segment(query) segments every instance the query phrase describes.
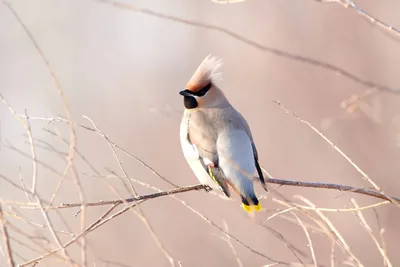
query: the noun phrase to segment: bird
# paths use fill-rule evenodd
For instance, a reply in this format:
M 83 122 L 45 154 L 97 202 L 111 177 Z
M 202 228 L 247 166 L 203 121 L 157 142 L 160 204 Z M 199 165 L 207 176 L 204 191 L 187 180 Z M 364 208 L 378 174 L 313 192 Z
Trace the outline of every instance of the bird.
M 267 190 L 265 180 L 259 162 L 258 154 L 249 125 L 243 115 L 235 109 L 216 82 L 216 77 L 220 74 L 219 70 L 223 63 L 221 59 L 209 54 L 199 65 L 183 90 L 178 93 L 183 97 L 184 111 L 180 126 L 180 141 L 183 154 L 188 164 L 201 184 L 207 185 L 212 189 L 221 190 L 227 198 L 231 198 L 231 190 L 241 198 L 242 207 L 246 212 L 259 211 L 263 208 L 255 193 L 253 181 L 259 181 L 266 192 Z M 254 176 L 257 171 L 258 177 Z

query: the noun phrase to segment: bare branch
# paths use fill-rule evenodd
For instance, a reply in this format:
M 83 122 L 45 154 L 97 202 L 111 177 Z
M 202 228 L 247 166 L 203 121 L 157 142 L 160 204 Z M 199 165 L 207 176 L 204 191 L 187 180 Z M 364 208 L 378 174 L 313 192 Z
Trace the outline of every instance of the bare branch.
M 271 183 L 285 185 L 301 187 L 305 187 L 327 189 L 331 189 L 340 191 L 344 191 L 361 194 L 373 197 L 390 201 L 396 201 L 400 204 L 400 198 L 396 197 L 388 197 L 372 189 L 363 189 L 345 185 L 328 183 L 310 182 L 297 181 L 277 179 L 273 178 L 267 178 L 264 180 L 268 183 Z M 127 198 L 123 200 L 116 200 L 93 202 L 88 202 L 83 204 L 87 207 L 94 206 L 99 206 L 117 204 L 121 204 L 125 202 L 129 203 L 139 201 L 152 199 L 165 196 L 170 195 L 192 191 L 196 191 L 203 190 L 209 191 L 210 189 L 208 186 L 200 184 L 196 185 L 188 186 L 149 194 L 145 195 L 141 195 L 136 197 Z M 65 203 L 55 206 L 51 206 L 43 207 L 47 210 L 52 209 L 59 209 L 80 207 L 83 203 Z M 33 203 L 13 203 L 16 205 L 28 208 L 37 208 L 37 205 Z
M 335 256 L 335 248 L 336 244 L 335 241 L 332 241 L 331 248 L 330 262 L 330 266 L 333 267 L 335 267 L 335 261 L 336 263 Z
M 388 204 L 391 202 L 389 201 L 384 201 L 376 203 L 357 208 L 341 208 L 337 209 L 333 208 L 315 208 L 320 211 L 331 212 L 351 212 L 365 210 L 377 207 L 378 206 Z M 276 216 L 274 216 L 274 215 L 278 215 L 288 212 L 296 208 L 297 207 L 304 209 L 314 210 L 314 208 L 311 208 L 307 206 L 300 205 L 296 203 L 290 202 L 286 202 L 289 203 L 294 206 L 293 207 L 282 210 L 278 212 L 280 214 L 275 214 L 267 219 L 267 220 L 271 219 Z M 275 202 L 282 203 L 282 201 L 277 199 L 273 199 Z
M 8 208 L 13 212 L 4 212 L 6 215 L 19 219 L 24 222 L 33 226 L 34 226 L 45 229 L 46 228 L 49 226 L 35 222 L 27 218 L 23 217 L 24 216 L 10 206 Z M 55 228 L 55 232 L 65 235 L 69 236 L 73 236 L 75 235 L 71 233 L 64 230 L 56 230 Z M 0 202 L 7 203 L 6 201 L 1 201 L 0 199 Z
M 128 203 L 142 201 L 156 198 L 164 196 L 177 194 L 191 191 L 208 190 L 212 190 L 208 186 L 200 184 L 195 185 L 182 187 L 175 189 L 168 190 L 135 197 L 117 200 L 104 201 L 94 202 L 87 202 L 83 204 L 87 207 L 99 206 L 110 205 Z M 58 209 L 71 208 L 81 207 L 83 205 L 80 203 L 65 203 L 55 206 L 50 206 L 46 207 L 46 210 L 54 209 Z M 37 208 L 37 204 L 32 204 L 26 203 L 25 207 Z M 20 206 L 24 206 L 22 203 Z
M 6 225 L 7 222 L 6 221 L 2 210 L 1 203 L 0 205 L 0 228 L 2 235 L 6 253 L 7 257 L 7 261 L 9 266 L 12 267 L 16 266 L 15 265 L 12 254 L 12 252 L 10 244 L 10 240 L 8 232 Z
M 297 247 L 291 242 L 285 238 L 283 234 L 279 232 L 275 229 L 267 225 L 263 225 L 264 228 L 266 229 L 278 239 L 282 241 L 285 245 L 298 261 L 299 263 L 304 264 L 297 254 L 299 254 L 304 257 L 307 257 L 306 253 L 299 248 Z
M 231 249 L 234 256 L 237 262 L 239 267 L 243 267 L 243 265 L 233 245 L 231 241 L 231 237 L 230 236 L 226 234 L 226 236 L 227 237 L 223 238 L 228 244 Z M 224 227 L 226 232 L 229 233 L 229 230 L 228 225 L 225 220 L 224 222 L 223 220 Z
M 175 265 L 175 260 L 166 249 L 155 232 L 149 221 L 146 216 L 141 206 L 136 205 L 138 211 L 132 210 L 137 217 L 142 221 L 150 233 L 157 244 L 161 251 L 169 261 L 172 267 L 176 266 Z M 136 189 L 129 178 L 129 177 L 122 164 L 113 145 L 102 131 L 98 127 L 93 120 L 86 116 L 82 116 L 89 121 L 99 134 L 103 136 L 107 142 L 115 158 L 119 167 L 125 178 L 128 182 L 133 193 L 135 197 L 139 196 Z M 128 204 L 125 200 L 124 203 Z
M 390 261 L 386 254 L 386 253 L 383 247 L 373 233 L 372 229 L 371 228 L 368 224 L 361 211 L 358 210 L 355 212 L 361 223 L 361 224 L 370 236 L 376 245 L 379 251 L 383 258 L 385 266 L 391 267 L 393 266 Z M 353 205 L 357 208 L 359 207 L 356 201 L 352 197 L 351 201 Z
M 226 239 L 234 254 L 239 266 L 243 265 L 236 253 L 231 240 L 234 240 L 253 253 L 271 261 L 268 266 L 280 265 L 301 266 L 297 263 L 288 263 L 276 260 L 246 244 L 238 238 L 228 232 L 227 226 L 223 228 L 175 196 L 179 193 L 201 190 L 212 190 L 206 185 L 197 185 L 180 187 L 162 176 L 144 162 L 109 139 L 95 124 L 91 119 L 87 118 L 92 124 L 93 128 L 82 125 L 73 121 L 66 97 L 55 72 L 29 30 L 9 3 L 4 3 L 10 10 L 27 34 L 48 69 L 63 103 L 66 118 L 49 118 L 31 117 L 26 114 L 18 114 L 5 100 L 0 93 L 0 97 L 11 112 L 20 122 L 26 130 L 32 155 L 22 154 L 32 159 L 32 190 L 26 189 L 20 169 L 19 173 L 21 186 L 6 178 L 5 180 L 25 193 L 28 203 L 19 203 L 0 199 L 0 204 L 15 205 L 31 209 L 40 210 L 47 224 L 41 224 L 27 219 L 10 207 L 10 212 L 3 212 L 0 205 L 0 229 L 6 242 L 6 250 L 10 266 L 14 266 L 12 255 L 16 258 L 20 257 L 25 262 L 19 266 L 40 265 L 40 261 L 53 254 L 76 266 L 74 261 L 68 256 L 66 248 L 75 243 L 81 246 L 82 267 L 87 265 L 86 245 L 85 238 L 87 234 L 129 210 L 135 213 L 144 223 L 163 252 L 174 266 L 175 262 L 162 245 L 144 214 L 139 205 L 147 200 L 165 196 L 169 196 L 180 202 L 204 221 L 225 235 Z M 119 199 L 110 201 L 86 202 L 82 185 L 74 165 L 74 157 L 76 152 L 99 176 L 101 174 L 77 151 L 76 125 L 97 134 L 105 139 L 113 153 L 124 178 L 128 180 L 134 197 L 123 199 L 115 192 Z M 66 159 L 66 166 L 62 173 L 56 172 L 61 178 L 57 187 L 61 187 L 63 179 L 71 172 L 79 195 L 79 200 L 71 200 L 79 203 L 52 204 L 58 192 L 57 188 L 49 202 L 41 198 L 36 190 L 38 165 L 42 164 L 36 157 L 35 148 L 37 144 L 33 138 L 29 121 L 33 119 L 48 120 L 49 124 L 55 121 L 68 123 L 69 131 L 69 141 L 56 134 L 69 146 L 68 153 L 58 153 Z M 303 199 L 309 206 L 286 202 L 288 208 L 274 214 L 270 219 L 290 211 L 297 210 L 311 214 L 310 210 L 316 211 L 320 218 L 312 217 L 321 228 L 318 233 L 326 233 L 332 239 L 331 264 L 335 265 L 335 243 L 339 244 L 339 248 L 343 248 L 353 259 L 352 264 L 362 265 L 360 261 L 356 258 L 343 238 L 330 221 L 323 215 L 322 211 L 356 211 L 361 214 L 360 210 L 367 209 L 390 203 L 400 204 L 400 198 L 388 196 L 379 188 L 377 184 L 331 141 L 309 123 L 292 114 L 315 131 L 349 162 L 375 189 L 361 188 L 339 184 L 308 182 L 270 178 L 266 179 L 267 183 L 290 186 L 331 189 L 364 195 L 385 200 L 379 203 L 359 208 L 337 209 L 328 209 L 318 208 L 312 203 Z M 367 92 L 377 93 L 378 89 L 398 93 L 400 89 L 377 84 L 361 78 L 347 71 L 328 63 L 262 45 L 221 27 L 205 23 L 197 22 L 156 12 L 148 9 L 142 8 L 112 0 L 96 0 L 116 7 L 141 13 L 159 18 L 219 32 L 262 51 L 331 71 L 360 84 L 370 87 Z M 54 241 L 58 246 L 43 251 L 41 256 L 35 255 L 35 259 L 27 260 L 10 249 L 10 241 L 25 247 L 30 248 L 28 244 L 8 236 L 7 230 L 14 234 L 13 225 L 4 221 L 5 214 L 22 220 L 26 223 L 43 228 L 48 228 Z M 139 195 L 133 185 L 118 156 L 120 151 L 139 162 L 159 178 L 170 184 L 174 188 L 163 191 L 156 188 L 157 192 L 145 195 Z M 81 214 L 81 230 L 76 234 L 54 229 L 49 217 L 51 208 L 59 215 L 59 209 L 80 208 Z M 325 3 L 329 2 L 342 4 L 346 2 L 348 6 L 367 18 L 372 17 L 376 21 L 370 20 L 380 27 L 385 28 L 390 32 L 398 34 L 398 30 L 382 21 L 376 19 L 371 15 L 359 8 L 350 0 L 319 0 Z M 85 208 L 104 205 L 112 205 L 109 209 L 89 226 L 85 227 Z M 303 228 L 310 246 L 313 265 L 318 266 L 309 231 L 313 231 L 316 227 L 308 225 L 295 215 L 298 224 Z M 304 253 L 289 243 L 280 235 L 282 240 L 292 252 L 299 262 L 306 266 L 296 254 L 307 257 Z M 381 233 L 382 245 L 374 238 L 386 265 L 391 266 L 386 254 L 382 229 Z M 346 107 L 371 94 L 368 93 L 350 101 L 343 103 Z M 72 237 L 68 242 L 60 241 L 58 235 L 60 233 Z M 126 204 L 121 210 L 111 214 L 120 204 Z M 225 2 L 236 2 L 244 0 L 227 0 Z M 50 242 L 46 236 L 42 239 Z M 58 256 L 59 251 L 64 252 Z M 177 265 L 182 266 L 178 260 Z M 135 206 L 139 212 L 133 209 Z
M 24 183 L 23 180 L 22 174 L 21 173 L 21 169 L 19 165 L 18 167 L 19 176 L 21 183 L 22 187 L 26 197 L 29 202 L 32 202 L 30 198 Z
M 43 207 L 42 200 L 37 194 L 35 189 L 37 173 L 36 154 L 33 136 L 32 136 L 30 124 L 28 118 L 25 122 L 5 99 L 1 93 L 0 98 L 12 114 L 20 123 L 26 131 L 29 139 L 31 151 L 32 166 L 33 184 L 30 193 L 34 196 L 37 204 L 36 204 L 39 208 L 51 234 L 56 244 L 60 247 L 63 254 L 66 260 L 72 264 L 73 262 L 68 253 L 65 249 L 61 248 L 61 244 L 60 240 L 55 231 L 52 223 L 48 215 Z
M 322 3 L 336 3 L 346 8 L 350 8 L 354 10 L 360 15 L 367 19 L 368 20 L 373 24 L 374 24 L 390 33 L 394 34 L 398 37 L 400 37 L 400 30 L 393 26 L 387 23 L 373 15 L 364 10 L 354 3 L 354 1 L 350 0 L 313 0 Z
M 63 89 L 55 72 L 51 66 L 49 61 L 42 50 L 32 34 L 24 23 L 21 19 L 18 14 L 12 6 L 7 2 L 3 2 L 8 8 L 14 16 L 21 26 L 31 41 L 41 58 L 52 78 L 54 84 L 61 98 L 63 105 L 67 121 L 72 122 L 71 114 L 68 102 Z M 76 135 L 73 123 L 69 123 L 69 135 L 70 133 L 69 152 L 67 158 L 67 165 L 65 168 L 63 175 L 62 180 L 64 179 L 71 168 L 73 169 L 72 171 L 75 184 L 78 190 L 81 202 L 85 202 L 85 198 L 82 186 L 81 185 L 77 176 L 77 172 L 73 166 L 73 162 L 75 150 L 76 142 Z M 82 265 L 86 267 L 86 252 L 85 247 L 86 241 L 84 237 L 82 240 Z M 86 214 L 84 205 L 82 206 L 81 221 L 81 228 L 83 231 L 85 224 L 85 218 Z M 35 194 L 37 173 L 35 170 L 32 183 L 32 193 Z M 31 148 L 34 150 L 34 145 L 32 137 L 30 137 Z M 33 163 L 36 168 L 36 161 L 37 160 L 33 159 Z M 32 151 L 33 156 L 34 155 L 34 151 Z
M 393 199 L 392 201 L 391 197 L 385 195 L 385 194 L 381 188 L 368 176 L 366 172 L 361 169 L 353 160 L 336 145 L 329 139 L 320 131 L 309 122 L 300 118 L 298 115 L 292 112 L 288 109 L 282 104 L 278 101 L 272 101 L 275 103 L 287 113 L 291 115 L 296 118 L 300 122 L 305 124 L 319 136 L 330 145 L 336 151 L 348 162 L 349 162 L 354 169 L 361 174 L 363 178 L 371 184 L 376 190 L 380 192 L 380 196 L 384 196 L 385 198 L 380 197 L 383 199 L 389 200 L 393 203 L 399 207 L 400 207 L 398 199 Z M 345 190 L 343 191 L 347 191 L 349 190 Z M 364 193 L 366 192 L 365 190 Z
M 341 150 L 330 140 L 310 123 L 302 119 L 297 115 L 289 110 L 282 104 L 278 101 L 273 101 L 287 113 L 293 116 L 301 122 L 306 124 L 345 158 L 356 170 L 362 174 L 364 178 L 372 184 L 377 190 L 357 188 L 355 187 L 344 185 L 328 183 L 310 182 L 306 182 L 289 180 L 285 180 L 272 178 L 266 179 L 266 182 L 283 185 L 291 186 L 310 187 L 331 189 L 335 189 L 341 191 L 347 191 L 366 195 L 390 201 L 394 203 L 400 202 L 400 198 L 387 196 L 382 191 L 378 192 L 380 189 L 368 176 L 363 170 L 359 167 Z M 84 129 L 95 132 L 107 140 L 112 146 L 117 148 L 127 155 L 133 158 L 146 167 L 155 175 L 161 179 L 176 187 L 176 185 L 160 175 L 153 169 L 145 163 L 130 153 L 119 146 L 111 140 L 102 132 L 96 129 L 80 124 L 75 124 Z M 56 121 L 70 123 L 64 119 L 60 118 L 31 117 L 30 117 L 30 119 L 52 121 Z
M 400 197 L 395 197 L 387 196 L 375 190 L 371 189 L 367 189 L 359 188 L 351 186 L 330 183 L 314 182 L 295 181 L 291 180 L 286 180 L 271 178 L 267 178 L 264 180 L 268 183 L 272 183 L 276 184 L 292 186 L 307 187 L 317 188 L 332 189 L 340 191 L 344 191 L 361 194 L 374 197 L 381 199 L 387 200 L 393 203 L 400 203 Z
M 291 212 L 293 216 L 294 216 L 305 233 L 305 234 L 307 238 L 308 242 L 312 257 L 313 261 L 314 267 L 318 267 L 318 266 L 316 258 L 314 249 L 311 238 L 306 227 L 303 222 L 294 212 Z
M 74 243 L 82 237 L 105 223 L 109 221 L 113 218 L 127 211 L 130 207 L 126 208 L 125 208 L 106 219 L 105 218 L 109 214 L 120 204 L 115 204 L 109 208 L 106 212 L 90 225 L 82 232 L 60 247 L 43 255 L 31 260 L 19 265 L 19 267 L 23 267 L 34 263 L 39 262 L 45 258 L 56 253 L 60 250 L 64 250 L 69 246 Z M 134 206 L 138 203 L 135 203 L 130 206 L 132 207 Z
M 200 212 L 195 209 L 190 205 L 184 201 L 180 199 L 174 194 L 167 195 L 175 200 L 179 202 L 185 207 L 202 219 L 202 220 L 210 225 L 225 235 L 229 236 L 229 237 L 254 254 L 262 257 L 271 261 L 275 263 L 287 264 L 287 263 L 273 259 L 265 254 L 254 249 L 250 246 L 245 243 L 235 236 L 228 232 L 224 230 L 224 228 L 211 220 Z M 165 192 L 160 189 L 154 186 L 132 178 L 129 178 L 136 183 L 137 183 L 146 188 L 156 190 L 158 193 Z M 200 186 L 205 187 L 206 192 L 212 189 L 204 185 L 197 185 Z M 198 189 L 201 190 L 203 189 Z
M 113 0 L 96 0 L 96 1 L 108 4 L 114 7 L 123 9 L 135 12 L 139 12 L 148 15 L 161 19 L 168 20 L 209 30 L 213 30 L 227 35 L 239 41 L 247 44 L 262 51 L 270 53 L 274 55 L 317 67 L 321 68 L 342 76 L 357 83 L 370 87 L 393 93 L 400 93 L 400 88 L 396 88 L 372 82 L 359 77 L 356 75 L 348 71 L 329 63 L 308 57 L 303 56 L 292 53 L 275 48 L 266 46 L 246 38 L 232 31 L 226 29 L 220 26 L 191 20 L 165 14 L 148 9 L 139 7 L 134 5 Z
M 330 232 L 337 240 L 338 244 L 348 253 L 352 260 L 356 265 L 361 267 L 364 266 L 361 262 L 354 254 L 351 250 L 349 246 L 343 237 L 334 225 L 321 211 L 317 210 L 315 204 L 313 203 L 309 200 L 301 196 L 297 195 L 296 198 L 300 199 L 312 208 L 314 208 L 314 210 L 317 214 L 322 220 L 324 222 L 325 226 L 323 226 L 318 222 L 316 221 L 317 223 L 321 225 L 321 227 L 327 227 L 327 228 Z

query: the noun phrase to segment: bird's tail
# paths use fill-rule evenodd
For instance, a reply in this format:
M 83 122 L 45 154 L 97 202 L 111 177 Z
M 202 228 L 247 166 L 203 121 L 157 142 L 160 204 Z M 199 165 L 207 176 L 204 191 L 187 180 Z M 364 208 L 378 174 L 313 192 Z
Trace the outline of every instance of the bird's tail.
M 262 207 L 260 202 L 259 201 L 256 196 L 249 198 L 247 198 L 243 196 L 241 196 L 242 200 L 242 205 L 243 209 L 247 212 L 256 211 L 261 211 Z
M 263 172 L 260 165 L 259 164 L 258 160 L 256 158 L 255 163 L 256 167 L 258 175 L 259 175 L 259 181 L 260 181 L 263 188 L 266 192 L 268 192 L 267 185 L 266 187 L 265 179 L 263 175 Z

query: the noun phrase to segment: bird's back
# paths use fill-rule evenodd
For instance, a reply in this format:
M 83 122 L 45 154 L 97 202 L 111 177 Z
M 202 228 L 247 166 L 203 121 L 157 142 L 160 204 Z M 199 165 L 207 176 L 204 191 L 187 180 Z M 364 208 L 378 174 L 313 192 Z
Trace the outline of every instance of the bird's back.
M 186 111 L 182 120 L 181 129 L 181 133 L 187 131 L 191 143 L 195 144 L 204 156 L 210 159 L 214 158 L 218 148 L 216 146 L 219 135 L 227 131 L 240 130 L 244 130 L 253 143 L 251 132 L 245 119 L 233 106 L 229 105 L 230 106 L 199 109 L 192 111 Z

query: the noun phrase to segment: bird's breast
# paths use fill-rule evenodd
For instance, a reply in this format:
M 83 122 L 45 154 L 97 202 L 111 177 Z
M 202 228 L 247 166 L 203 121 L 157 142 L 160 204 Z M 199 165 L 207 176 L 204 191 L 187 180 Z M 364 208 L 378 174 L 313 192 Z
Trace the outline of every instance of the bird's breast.
M 187 160 L 193 159 L 197 159 L 199 158 L 199 154 L 198 150 L 189 140 L 188 134 L 189 126 L 189 122 L 190 116 L 187 114 L 185 114 L 182 119 L 180 127 L 180 139 L 182 150 L 184 155 Z

